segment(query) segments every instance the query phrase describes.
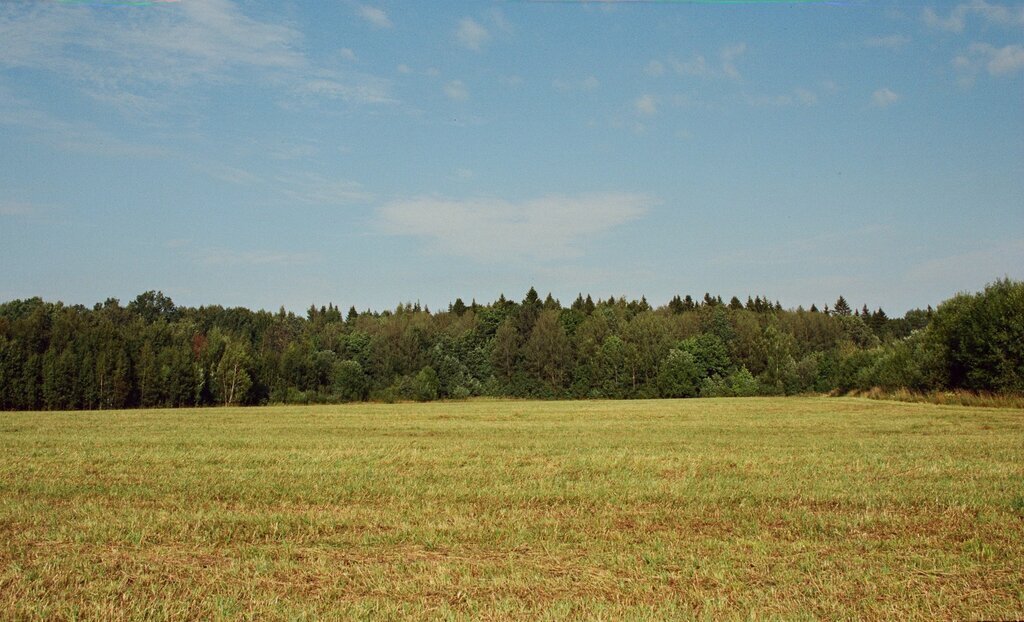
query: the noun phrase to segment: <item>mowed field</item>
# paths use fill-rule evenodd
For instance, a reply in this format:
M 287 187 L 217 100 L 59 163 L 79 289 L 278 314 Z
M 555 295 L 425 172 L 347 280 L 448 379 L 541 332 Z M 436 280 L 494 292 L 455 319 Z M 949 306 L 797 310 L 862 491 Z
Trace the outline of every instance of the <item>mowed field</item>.
M 731 618 L 1024 619 L 1024 412 L 833 398 L 746 399 L 607 402 L 476 401 L 449 403 L 74 413 L 0 413 L 0 619 L 622 619 Z

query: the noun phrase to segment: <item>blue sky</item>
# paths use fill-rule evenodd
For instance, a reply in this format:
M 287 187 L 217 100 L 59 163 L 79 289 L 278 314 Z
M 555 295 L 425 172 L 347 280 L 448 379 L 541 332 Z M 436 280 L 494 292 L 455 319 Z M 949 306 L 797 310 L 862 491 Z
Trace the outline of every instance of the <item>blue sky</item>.
M 139 6 L 15 0 L 0 5 L 0 301 L 31 296 L 87 304 L 159 288 L 180 304 L 302 309 L 330 302 L 380 309 L 416 299 L 435 308 L 463 299 L 520 298 L 531 285 L 569 302 L 579 291 L 665 302 L 674 294 L 767 295 L 789 306 L 831 303 L 838 296 L 895 312 L 935 303 L 1003 276 L 1024 279 L 1024 5 L 975 0 L 948 3 L 402 2 L 180 0 Z

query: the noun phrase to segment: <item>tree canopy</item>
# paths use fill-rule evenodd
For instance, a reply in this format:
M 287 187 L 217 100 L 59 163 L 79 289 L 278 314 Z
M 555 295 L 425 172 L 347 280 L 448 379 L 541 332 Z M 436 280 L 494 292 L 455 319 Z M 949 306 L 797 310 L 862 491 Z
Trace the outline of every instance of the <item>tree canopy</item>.
M 460 297 L 445 311 L 433 313 L 419 302 L 379 312 L 313 306 L 303 317 L 282 309 L 276 312 L 220 307 L 180 307 L 159 291 L 144 292 L 124 307 L 114 298 L 89 308 L 32 298 L 0 304 L 0 408 L 28 410 L 399 400 L 453 399 L 479 395 L 562 398 L 627 398 L 715 396 L 841 391 L 872 388 L 945 389 L 1024 393 L 1024 283 L 1003 279 L 974 294 L 959 294 L 935 309 L 913 310 L 898 318 L 864 306 L 855 312 L 842 295 L 833 307 L 787 310 L 759 295 L 743 302 L 737 297 L 675 295 L 662 308 L 624 297 L 597 299 L 581 293 L 569 307 L 531 287 L 520 304 L 502 296 L 494 303 L 466 305 Z

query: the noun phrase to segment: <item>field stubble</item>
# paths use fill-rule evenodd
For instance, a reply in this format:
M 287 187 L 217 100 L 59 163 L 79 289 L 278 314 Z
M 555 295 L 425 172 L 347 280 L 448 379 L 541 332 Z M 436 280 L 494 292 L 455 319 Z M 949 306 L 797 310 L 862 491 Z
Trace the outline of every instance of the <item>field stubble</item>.
M 74 413 L 0 413 L 0 618 L 10 619 L 313 619 L 345 617 L 515 619 L 815 618 L 1024 619 L 1024 412 L 840 398 L 747 399 L 608 402 L 477 401 L 453 403 Z

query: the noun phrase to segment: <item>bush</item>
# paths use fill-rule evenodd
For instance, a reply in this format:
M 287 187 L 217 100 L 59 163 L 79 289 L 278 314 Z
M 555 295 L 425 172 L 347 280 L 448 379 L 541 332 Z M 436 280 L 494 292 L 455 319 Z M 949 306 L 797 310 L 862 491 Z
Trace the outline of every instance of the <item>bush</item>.
M 413 381 L 413 397 L 418 401 L 432 401 L 438 398 L 440 382 L 436 371 L 431 366 L 426 366 L 418 372 Z
M 688 352 L 673 348 L 661 363 L 657 379 L 658 388 L 662 397 L 678 398 L 683 397 L 695 397 L 698 393 L 698 384 L 701 378 L 700 370 L 693 356 Z
M 950 388 L 964 388 L 976 391 L 989 391 L 1013 393 L 1024 393 L 1024 283 L 1003 279 L 987 286 L 983 292 L 973 295 L 961 294 L 940 305 L 929 328 L 932 344 L 938 348 L 947 372 L 945 380 Z
M 366 398 L 368 388 L 366 378 L 362 366 L 355 360 L 345 360 L 333 363 L 332 378 L 333 390 L 338 399 L 348 402 L 355 401 L 360 401 Z
M 757 380 L 744 366 L 724 378 L 717 375 L 706 378 L 701 382 L 700 393 L 701 397 L 750 397 L 760 394 L 760 386 Z

